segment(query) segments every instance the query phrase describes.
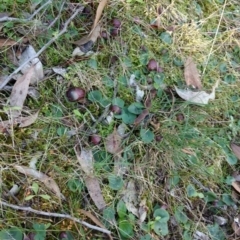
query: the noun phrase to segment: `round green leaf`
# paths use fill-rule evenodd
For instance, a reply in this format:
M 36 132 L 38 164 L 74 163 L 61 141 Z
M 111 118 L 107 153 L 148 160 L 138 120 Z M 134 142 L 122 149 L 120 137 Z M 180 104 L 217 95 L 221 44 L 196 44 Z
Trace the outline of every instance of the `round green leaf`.
M 121 108 L 125 107 L 124 106 L 124 101 L 120 98 L 117 97 L 112 100 L 112 105 L 116 105 L 120 107 Z
M 166 222 L 155 221 L 153 227 L 154 230 L 157 235 L 159 235 L 166 236 L 168 233 L 168 226 Z
M 165 223 L 169 220 L 170 217 L 168 212 L 164 209 L 159 208 L 154 211 L 154 216 L 155 218 L 159 218 L 158 221 L 158 222 Z
M 128 222 L 130 221 L 124 220 L 122 221 L 120 221 L 119 224 L 119 231 L 121 236 L 127 239 L 133 237 L 134 233 L 133 230 L 133 226 Z
M 131 113 L 138 115 L 142 113 L 142 112 L 145 107 L 143 106 L 144 105 L 138 102 L 135 102 L 133 103 L 128 107 L 128 111 Z
M 186 189 L 188 197 L 196 197 L 197 195 L 197 193 L 193 185 L 189 184 Z
M 109 175 L 108 179 L 109 181 L 109 185 L 111 189 L 116 190 L 120 190 L 123 186 L 124 183 L 123 182 L 122 178 L 119 176 L 113 175 Z
M 113 88 L 114 86 L 114 82 L 109 76 L 105 76 L 102 80 L 103 84 L 107 87 Z
M 160 36 L 160 38 L 163 42 L 167 44 L 171 44 L 172 43 L 172 39 L 171 35 L 167 32 L 162 32 Z
M 178 207 L 177 210 L 176 210 L 174 215 L 176 219 L 179 223 L 183 223 L 184 224 L 188 221 L 188 217 L 186 215 L 183 211 L 183 207 Z
M 120 200 L 117 205 L 117 212 L 120 219 L 122 219 L 126 216 L 127 210 L 125 203 L 121 200 Z
M 14 227 L 9 229 L 5 229 L 1 231 L 0 232 L 0 239 L 5 240 L 22 240 L 23 238 L 23 234 L 21 230 L 18 228 Z
M 102 94 L 99 90 L 95 90 L 90 92 L 89 91 L 88 98 L 89 100 L 93 102 L 100 102 L 102 99 Z
M 151 130 L 147 129 L 141 129 L 140 134 L 141 138 L 144 143 L 150 143 L 154 138 L 154 134 Z
M 127 107 L 125 108 L 123 108 L 122 111 L 121 117 L 123 122 L 126 124 L 133 124 L 136 118 L 136 115 L 128 111 Z
M 67 185 L 70 190 L 70 191 L 75 192 L 79 191 L 80 193 L 83 187 L 83 183 L 78 179 L 70 179 L 67 184 Z
M 88 62 L 88 66 L 94 69 L 97 69 L 98 65 L 97 67 L 97 61 L 94 59 L 89 59 Z

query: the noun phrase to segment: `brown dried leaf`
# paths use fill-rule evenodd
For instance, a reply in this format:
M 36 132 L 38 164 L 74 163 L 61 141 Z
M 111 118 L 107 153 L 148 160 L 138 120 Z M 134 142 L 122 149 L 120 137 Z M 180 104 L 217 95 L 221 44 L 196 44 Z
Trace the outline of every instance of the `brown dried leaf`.
M 232 181 L 232 186 L 239 194 L 240 192 L 240 183 L 236 181 L 235 181 L 233 183 Z
M 109 153 L 116 154 L 120 152 L 122 150 L 121 145 L 122 138 L 121 137 L 117 131 L 118 130 L 114 129 L 113 133 L 110 134 L 106 139 L 106 149 Z
M 138 206 L 138 196 L 136 188 L 135 183 L 133 180 L 130 180 L 127 185 L 126 189 L 123 192 L 123 196 L 122 200 L 125 202 L 126 208 L 127 208 L 129 212 L 133 213 L 135 216 L 139 217 L 138 210 L 136 207 L 137 204 Z
M 39 111 L 34 114 L 30 116 L 25 117 L 21 117 L 13 118 L 9 120 L 1 121 L 0 124 L 0 133 L 3 133 L 9 130 L 14 126 L 18 124 L 20 124 L 19 127 L 26 127 L 34 123 L 36 120 L 38 116 Z
M 105 208 L 106 206 L 106 204 L 103 198 L 99 182 L 98 182 L 97 178 L 93 177 L 86 177 L 85 179 L 85 183 L 88 190 L 90 196 L 93 201 L 98 209 L 101 210 Z
M 41 182 L 49 189 L 56 194 L 56 196 L 60 199 L 58 200 L 65 199 L 65 198 L 61 193 L 59 188 L 56 182 L 50 177 L 49 177 L 45 174 L 41 172 L 31 168 L 23 166 L 15 165 L 14 168 L 21 173 L 26 175 L 37 179 Z
M 38 117 L 39 111 L 36 112 L 36 113 L 27 117 L 23 117 L 19 120 L 21 121 L 19 127 L 21 128 L 26 127 L 32 124 L 36 121 Z
M 87 150 L 82 148 L 80 153 L 79 146 L 75 146 L 74 149 L 78 160 L 81 166 L 83 171 L 88 175 L 93 175 L 93 157 L 92 150 Z
M 135 119 L 134 124 L 135 126 L 140 124 L 146 117 L 146 116 L 150 114 L 149 113 L 148 109 L 144 109 L 140 115 Z
M 19 78 L 18 79 L 14 85 L 10 96 L 10 106 L 19 108 L 19 110 L 12 110 L 11 113 L 13 117 L 18 117 L 20 114 L 23 107 L 24 102 L 27 96 L 30 81 L 34 73 L 34 66 L 32 66 L 24 75 Z
M 235 143 L 231 143 L 230 146 L 233 152 L 240 161 L 240 146 L 236 145 Z
M 108 2 L 108 0 L 101 0 L 98 6 L 96 13 L 95 19 L 93 24 L 92 29 L 96 29 L 95 28 L 97 25 L 101 17 L 103 11 Z
M 93 41 L 91 42 L 95 43 L 97 39 L 100 34 L 100 25 L 97 25 L 92 31 L 90 34 L 84 36 L 79 40 L 74 42 L 74 44 L 79 45 L 77 46 L 81 46 L 89 42 L 89 41 Z
M 240 216 L 236 216 L 238 217 L 235 217 L 233 223 L 232 222 L 232 227 L 234 231 L 234 233 L 238 236 L 240 236 L 240 224 L 239 226 L 240 220 Z
M 0 48 L 3 47 L 16 45 L 18 43 L 16 41 L 9 39 L 2 39 L 1 37 L 0 42 Z
M 188 57 L 185 63 L 184 67 L 185 67 L 184 71 L 184 75 L 186 83 L 188 86 L 190 85 L 196 88 L 201 89 L 202 89 L 201 79 L 200 78 L 197 67 L 196 66 L 191 57 Z

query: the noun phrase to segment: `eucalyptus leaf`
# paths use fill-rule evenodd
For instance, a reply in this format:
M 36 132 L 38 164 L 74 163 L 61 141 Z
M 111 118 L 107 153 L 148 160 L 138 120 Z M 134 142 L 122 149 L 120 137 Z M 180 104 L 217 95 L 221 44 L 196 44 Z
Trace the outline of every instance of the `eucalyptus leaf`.
M 93 102 L 100 102 L 101 101 L 103 97 L 102 98 L 102 93 L 98 90 L 94 90 L 88 93 L 88 99 Z
M 133 103 L 128 107 L 128 111 L 131 113 L 138 115 L 142 113 L 142 112 L 145 107 L 143 106 L 144 105 L 138 102 L 135 102 Z
M 125 203 L 121 200 L 120 200 L 117 205 L 117 212 L 120 219 L 122 219 L 126 216 L 127 212 L 127 209 Z
M 19 228 L 13 227 L 13 228 L 1 230 L 0 233 L 0 239 L 5 240 L 22 240 L 23 238 L 23 234 L 21 230 Z
M 160 38 L 163 42 L 167 44 L 171 44 L 172 43 L 172 39 L 171 35 L 167 32 L 162 32 L 160 36 Z

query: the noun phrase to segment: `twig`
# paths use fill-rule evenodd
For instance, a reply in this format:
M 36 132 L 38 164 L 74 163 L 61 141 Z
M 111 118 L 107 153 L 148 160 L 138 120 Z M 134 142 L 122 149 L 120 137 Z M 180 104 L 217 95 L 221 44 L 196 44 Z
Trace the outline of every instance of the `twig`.
M 112 233 L 108 230 L 100 227 L 95 226 L 77 218 L 67 214 L 63 214 L 48 212 L 36 210 L 30 207 L 25 207 L 19 206 L 5 202 L 1 200 L 0 199 L 0 204 L 4 206 L 9 207 L 13 209 L 18 210 L 35 213 L 35 214 L 47 216 L 52 217 L 66 218 L 78 223 L 79 223 L 91 229 L 99 231 L 103 233 L 110 234 Z
M 43 8 L 52 2 L 52 0 L 50 0 L 48 1 L 35 11 L 34 12 L 29 18 L 24 19 L 9 17 L 7 16 L 0 18 L 0 22 L 12 21 L 23 22 L 27 22 L 32 20 L 34 16 L 40 12 Z
M 43 52 L 54 42 L 62 35 L 67 31 L 67 28 L 70 23 L 76 16 L 79 12 L 83 10 L 84 7 L 82 5 L 81 7 L 77 9 L 75 13 L 66 21 L 62 30 L 55 36 L 46 43 L 37 53 L 26 61 L 9 75 L 2 83 L 0 86 L 0 91 L 12 78 L 12 77 L 20 71 L 21 71 L 23 67 L 24 67 L 29 63 L 35 58 L 36 58 Z

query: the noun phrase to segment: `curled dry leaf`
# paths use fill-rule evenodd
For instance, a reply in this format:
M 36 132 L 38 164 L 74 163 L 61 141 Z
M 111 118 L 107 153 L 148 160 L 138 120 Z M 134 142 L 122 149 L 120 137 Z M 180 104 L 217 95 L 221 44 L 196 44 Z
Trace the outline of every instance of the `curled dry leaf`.
M 49 177 L 45 174 L 41 172 L 31 168 L 23 166 L 15 165 L 14 168 L 21 173 L 31 177 L 35 178 L 41 182 L 49 189 L 56 194 L 56 196 L 60 199 L 58 200 L 65 199 L 65 198 L 61 193 L 59 188 L 56 182 L 50 177 Z
M 26 127 L 34 123 L 37 119 L 39 111 L 34 114 L 30 116 L 24 117 L 19 116 L 19 117 L 12 119 L 0 122 L 0 133 L 7 131 L 12 128 L 12 126 L 19 124 L 19 127 Z
M 106 204 L 103 198 L 103 196 L 101 190 L 100 185 L 97 178 L 93 177 L 86 177 L 85 179 L 85 183 L 88 190 L 90 196 L 96 206 L 99 210 L 103 210 L 106 206 Z
M 197 104 L 208 104 L 208 103 L 210 99 L 214 100 L 215 98 L 215 90 L 218 86 L 219 82 L 219 80 L 218 80 L 213 87 L 212 92 L 209 94 L 204 91 L 198 91 L 196 92 L 189 89 L 180 89 L 176 87 L 175 88 L 176 91 L 179 96 L 183 99 L 192 103 Z
M 44 77 L 43 68 L 42 64 L 38 57 L 36 57 L 28 64 L 24 67 L 22 68 L 21 72 L 24 74 L 26 74 L 33 65 L 34 69 L 34 73 L 31 77 L 30 82 L 31 85 L 35 84 Z M 28 59 L 34 57 L 36 54 L 36 52 L 34 48 L 30 45 L 21 53 L 18 63 L 19 65 L 20 66 L 25 63 Z
M 0 38 L 0 48 L 3 47 L 16 45 L 18 43 L 16 41 L 9 39 L 4 39 Z
M 25 117 L 21 118 L 21 121 L 19 127 L 21 128 L 26 127 L 32 124 L 36 121 L 38 117 L 39 111 L 36 112 L 36 113 L 27 117 Z
M 82 148 L 80 153 L 79 146 L 75 146 L 75 148 L 74 149 L 78 160 L 81 166 L 83 171 L 88 175 L 93 175 L 93 157 L 92 150 L 87 150 Z
M 122 152 L 121 143 L 122 139 L 120 135 L 119 134 L 115 128 L 113 132 L 113 133 L 110 134 L 106 139 L 106 150 L 110 153 L 114 154 L 118 154 L 121 150 Z
M 106 229 L 106 228 L 97 217 L 90 212 L 88 211 L 86 211 L 82 209 L 81 209 L 78 211 L 87 217 L 93 221 L 91 222 L 93 222 L 98 226 L 104 229 Z M 112 234 L 108 234 L 110 240 L 114 240 L 113 239 L 111 235 Z
M 100 34 L 100 25 L 97 25 L 93 30 L 90 35 L 87 35 L 83 37 L 79 40 L 74 43 L 80 47 L 75 48 L 72 54 L 73 57 L 77 56 L 81 56 L 86 54 L 91 50 L 93 46 Z
M 232 229 L 233 227 L 234 233 L 238 236 L 240 236 L 240 215 L 238 215 L 238 216 L 234 218 L 234 220 L 232 224 Z
M 101 0 L 99 3 L 96 13 L 94 22 L 92 28 L 93 29 L 96 27 L 101 17 L 103 11 L 108 2 L 108 0 Z
M 134 124 L 135 126 L 140 124 L 149 114 L 149 113 L 148 109 L 144 109 L 140 115 L 135 119 Z
M 27 96 L 29 86 L 30 82 L 31 79 L 34 74 L 34 66 L 32 66 L 24 75 L 19 78 L 18 79 L 14 85 L 11 93 L 9 103 L 10 101 L 10 106 L 19 108 L 17 109 L 19 110 L 13 110 L 12 109 L 11 114 L 14 118 L 19 116 L 23 107 L 24 102 Z
M 122 199 L 125 203 L 126 207 L 127 208 L 129 212 L 133 213 L 134 215 L 138 217 L 139 216 L 138 211 L 138 210 L 135 205 L 138 203 L 138 197 L 135 184 L 134 181 L 130 180 L 127 185 L 127 188 L 123 191 L 123 195 Z
M 184 75 L 186 83 L 189 87 L 190 85 L 193 86 L 195 88 L 202 89 L 201 79 L 200 78 L 197 67 L 196 66 L 191 57 L 188 57 L 185 63 L 184 68 Z
M 232 182 L 232 186 L 239 194 L 240 192 L 240 183 L 236 181 L 234 181 Z
M 240 146 L 236 145 L 235 143 L 231 143 L 230 146 L 233 152 L 240 161 Z
M 145 198 L 140 202 L 139 206 L 140 206 L 138 211 L 139 217 L 139 219 L 141 223 L 144 222 L 147 216 L 148 208 L 146 202 L 146 198 Z

